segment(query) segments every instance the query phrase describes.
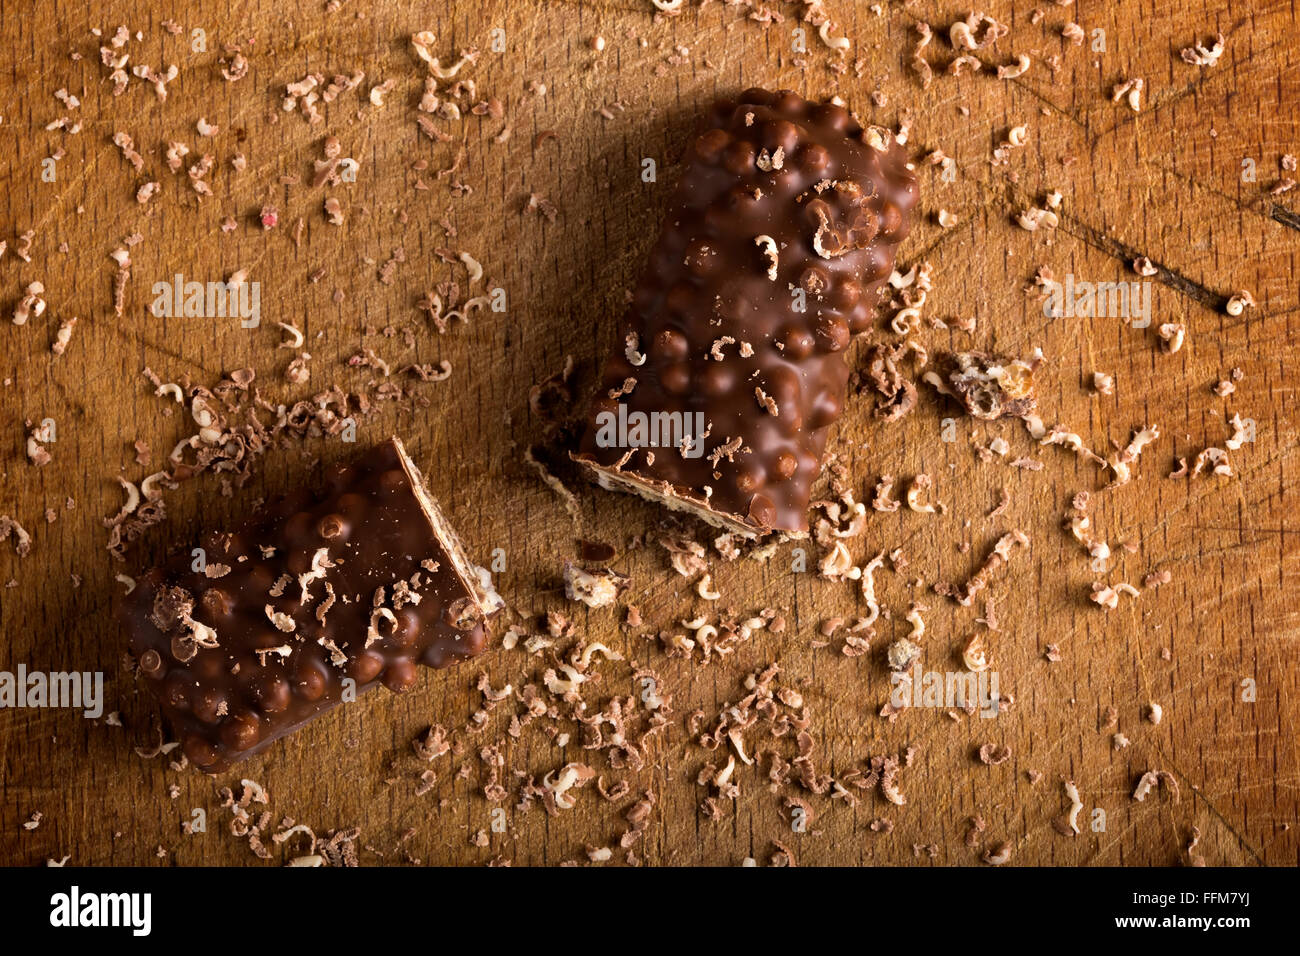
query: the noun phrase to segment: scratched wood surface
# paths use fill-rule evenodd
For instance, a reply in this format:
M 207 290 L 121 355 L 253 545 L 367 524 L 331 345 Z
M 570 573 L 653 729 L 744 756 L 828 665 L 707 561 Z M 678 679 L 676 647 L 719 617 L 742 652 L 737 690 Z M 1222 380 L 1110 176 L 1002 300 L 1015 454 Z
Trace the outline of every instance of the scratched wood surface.
M 122 725 L 64 709 L 0 711 L 0 861 L 162 865 L 259 862 L 232 832 L 217 789 L 250 778 L 266 788 L 273 823 L 262 835 L 274 863 L 305 851 L 269 836 L 288 817 L 321 834 L 357 827 L 361 862 L 587 861 L 587 849 L 623 860 L 624 812 L 648 790 L 656 799 L 635 856 L 650 864 L 769 862 L 778 842 L 802 864 L 979 865 L 982 853 L 1005 841 L 1014 864 L 1296 864 L 1297 525 L 1288 513 L 1299 466 L 1292 344 L 1297 318 L 1300 193 L 1269 196 L 1283 154 L 1300 151 L 1300 19 L 1289 4 L 990 2 L 1011 33 L 977 55 L 988 65 L 1032 59 L 1019 78 L 945 75 L 948 26 L 969 8 L 947 2 L 825 4 L 851 43 L 844 70 L 809 27 L 806 54 L 793 51 L 799 4 L 772 3 L 785 20 L 763 24 L 750 7 L 689 1 L 680 17 L 655 20 L 650 2 L 96 4 L 94 11 L 0 0 L 0 507 L 32 536 L 31 554 L 0 543 L 0 669 L 104 671 L 106 707 Z M 925 314 L 947 320 L 976 317 L 974 332 L 924 328 L 916 336 L 931 352 L 975 346 L 1048 359 L 1039 375 L 1040 409 L 1106 455 L 1138 425 L 1159 424 L 1133 481 L 1110 492 L 1097 469 L 1060 448 L 1036 448 L 1020 426 L 958 422 L 955 442 L 941 440 L 942 419 L 955 414 L 923 386 L 917 410 L 899 424 L 869 416 L 869 398 L 853 398 L 829 445 L 866 501 L 880 474 L 931 475 L 944 514 L 870 513 L 856 561 L 905 548 L 903 571 L 877 575 L 882 605 L 890 610 L 869 656 L 821 638 L 821 623 L 863 615 L 857 586 L 792 571 L 792 545 L 765 563 L 710 558 L 722 604 L 742 613 L 776 607 L 788 618 L 721 661 L 670 660 L 649 637 L 713 608 L 651 542 L 663 518 L 651 505 L 585 487 L 564 469 L 545 423 L 529 412 L 529 386 L 576 361 L 573 389 L 581 405 L 656 228 L 697 113 L 714 97 L 752 84 L 839 96 L 870 120 L 893 126 L 905 110 L 917 159 L 936 148 L 954 158 L 955 182 L 922 169 L 923 209 L 899 267 L 929 261 L 934 278 Z M 216 779 L 136 755 L 157 742 L 156 708 L 134 683 L 112 615 L 117 575 L 226 524 L 355 448 L 336 439 L 287 440 L 258 459 L 250 482 L 224 489 L 221 475 L 201 474 L 167 495 L 167 515 L 117 563 L 103 526 L 123 503 L 117 476 L 137 481 L 157 466 L 176 442 L 195 432 L 140 373 L 213 386 L 225 373 L 250 366 L 269 401 L 299 399 L 333 384 L 374 387 L 376 370 L 346 361 L 368 347 L 393 366 L 448 360 L 453 377 L 382 407 L 359 423 L 360 441 L 398 432 L 467 542 L 485 562 L 495 548 L 510 614 L 479 661 L 445 672 L 427 672 L 411 694 L 374 693 Z M 915 748 L 900 806 L 857 792 L 855 802 L 769 785 L 766 764 L 738 766 L 739 795 L 710 821 L 700 809 L 706 763 L 725 763 L 688 733 L 687 718 L 742 697 L 745 677 L 772 661 L 803 696 L 818 771 L 840 780 L 874 756 Z M 594 709 L 613 695 L 635 695 L 638 665 L 657 673 L 670 720 L 634 772 L 584 750 L 572 721 L 530 723 L 516 739 L 505 732 L 517 701 L 467 729 L 483 695 L 475 687 L 539 683 L 545 661 L 498 645 L 509 623 L 538 631 L 549 609 L 573 616 L 577 637 L 616 649 L 583 694 Z M 908 631 L 907 607 L 926 605 L 926 666 L 952 670 L 965 639 L 982 628 L 969 610 L 932 592 L 935 581 L 964 581 L 1002 531 L 1020 527 L 1033 540 L 991 587 L 1001 628 L 985 635 L 1012 708 L 994 720 L 916 708 L 889 722 L 877 715 L 889 695 L 883 648 Z M 1157 265 L 1151 329 L 1113 319 L 1047 319 L 1024 288 L 1041 265 L 1079 280 L 1135 280 L 1132 258 Z M 415 124 L 424 71 L 408 38 L 424 29 L 437 35 L 433 50 L 447 65 L 469 46 L 482 52 L 459 78 L 472 79 L 503 115 L 434 121 L 454 138 L 433 142 Z M 244 270 L 262 286 L 262 323 L 154 317 L 149 287 L 178 273 L 201 282 Z M 591 610 L 564 601 L 561 566 L 580 538 L 614 543 L 643 627 L 623 627 L 624 610 Z M 465 269 L 434 250 L 468 251 L 507 295 L 505 314 L 481 312 L 439 336 L 415 306 L 421 294 Z M 584 788 L 573 809 L 519 810 L 517 770 L 538 777 L 573 760 L 630 792 L 613 803 Z M 164 103 L 136 77 L 115 97 L 98 49 L 124 23 L 132 62 L 180 68 Z M 281 111 L 285 84 L 318 74 L 366 72 L 360 88 L 321 108 L 325 122 Z M 1256 440 L 1233 453 L 1234 477 L 1169 478 L 1176 456 L 1189 458 L 1230 436 L 1233 412 L 1256 422 Z M 1061 522 L 1072 496 L 1091 490 L 1096 532 L 1118 547 L 1099 576 Z M 213 154 L 212 197 L 201 200 L 162 157 L 167 141 Z M 356 183 L 313 189 L 312 164 L 326 134 L 361 164 Z M 1170 584 L 1103 611 L 1087 599 L 1093 580 L 1136 582 L 1167 568 Z M 277 321 L 301 327 L 312 381 L 292 386 Z M 536 444 L 580 503 L 577 517 L 523 460 Z M 24 456 L 28 422 L 54 419 L 53 461 L 39 469 Z M 410 742 L 432 724 L 443 724 L 461 750 L 425 764 Z M 1058 189 L 1060 226 L 1028 233 L 1014 215 Z M 129 233 L 144 239 L 132 249 L 131 279 L 116 317 L 111 253 Z M 49 310 L 20 328 L 7 322 L 25 287 L 41 280 Z M 1042 462 L 1039 472 L 982 462 L 975 452 L 1002 434 L 1012 453 Z M 507 797 L 486 797 L 480 748 L 500 742 Z M 1178 51 L 1222 32 L 1227 48 L 1215 67 L 1188 66 Z M 909 67 L 917 22 L 934 26 L 926 90 Z M 1069 808 L 1062 781 L 1075 781 L 1084 807 L 1081 835 L 1062 835 L 1052 822 Z M 1166 770 L 1179 782 L 1137 803 L 1130 796 L 1145 770 Z M 240 44 L 251 66 L 237 83 L 220 74 L 225 47 Z M 1110 99 L 1120 81 L 1145 79 L 1140 113 Z M 1172 356 L 1160 350 L 1155 326 L 1187 325 L 1186 346 Z M 126 130 L 144 156 L 138 175 L 111 142 Z M 1009 129 L 1028 129 L 1004 166 L 990 159 Z M 65 355 L 50 354 L 59 322 L 80 317 Z M 979 746 L 1010 746 L 1012 758 L 992 767 L 977 760 Z M 1095 370 L 1115 376 L 1115 394 L 1097 397 L 1087 387 Z M 1231 318 L 1227 296 L 1247 289 L 1259 305 Z M 807 802 L 808 826 L 792 827 L 787 795 Z M 1237 391 L 1221 399 L 1211 390 L 1237 366 Z M 336 196 L 347 222 L 327 224 L 322 203 Z M 84 124 L 75 136 L 45 126 L 66 115 Z M 1089 38 L 1082 47 L 1060 37 L 1073 19 Z M 153 447 L 154 468 L 136 464 L 134 441 Z M 383 107 L 369 104 L 376 83 L 395 81 Z M 527 206 L 530 194 L 554 204 L 554 221 Z M 31 229 L 30 263 L 14 255 L 18 236 Z M 161 194 L 140 205 L 135 191 L 156 179 Z M 790 758 L 793 742 L 750 739 Z M 281 223 L 263 230 L 258 212 L 274 205 Z M 180 830 L 202 808 L 207 833 Z M 64 87 L 83 102 L 69 110 L 53 92 Z M 660 176 L 641 180 L 643 158 L 657 160 Z M 973 847 L 965 840 L 973 816 L 985 822 Z M 390 285 L 379 270 L 403 249 Z M 431 790 L 416 794 L 421 771 L 437 775 Z M 958 217 L 951 229 L 936 224 L 944 208 Z

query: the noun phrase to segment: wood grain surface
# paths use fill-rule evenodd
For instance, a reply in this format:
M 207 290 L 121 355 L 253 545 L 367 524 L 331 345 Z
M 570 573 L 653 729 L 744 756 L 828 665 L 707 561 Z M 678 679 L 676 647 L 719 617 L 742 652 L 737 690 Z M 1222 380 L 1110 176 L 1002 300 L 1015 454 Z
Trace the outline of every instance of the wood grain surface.
M 796 3 L 686 3 L 679 17 L 657 17 L 650 1 L 439 3 L 102 3 L 81 7 L 0 0 L 0 389 L 0 509 L 31 532 L 30 555 L 0 544 L 0 670 L 103 671 L 106 717 L 53 708 L 0 711 L 0 861 L 13 864 L 262 864 L 218 793 L 249 778 L 267 790 L 266 865 L 308 853 L 310 839 L 271 840 L 287 819 L 352 841 L 362 863 L 561 864 L 605 847 L 622 864 L 628 809 L 654 794 L 631 859 L 655 865 L 742 863 L 974 865 L 1004 842 L 1013 864 L 1297 864 L 1300 526 L 1291 513 L 1299 467 L 1295 367 L 1300 191 L 1271 196 L 1283 155 L 1300 152 L 1300 19 L 1292 2 L 989 3 L 1009 34 L 975 53 L 985 69 L 950 77 L 948 27 L 970 8 L 942 2 L 824 2 L 847 54 L 831 51 Z M 903 248 L 899 270 L 929 261 L 933 283 L 915 339 L 932 353 L 973 347 L 1047 358 L 1038 375 L 1040 413 L 1108 457 L 1145 423 L 1161 426 L 1124 487 L 1064 448 L 1036 446 L 1019 424 L 974 422 L 922 385 L 916 412 L 891 425 L 871 417 L 869 396 L 854 396 L 829 445 L 859 500 L 869 501 L 879 475 L 932 475 L 939 514 L 869 512 L 864 535 L 846 541 L 856 563 L 902 547 L 908 565 L 876 573 L 884 619 L 869 654 L 849 658 L 821 624 L 866 613 L 859 585 L 819 578 L 815 544 L 801 574 L 788 541 L 766 562 L 708 557 L 721 601 L 705 602 L 656 543 L 665 515 L 647 503 L 584 485 L 564 463 L 563 438 L 529 408 L 529 389 L 573 361 L 574 412 L 585 402 L 675 181 L 675 163 L 707 103 L 755 84 L 842 98 L 866 120 L 893 127 L 909 113 L 925 212 Z M 158 742 L 157 708 L 135 683 L 112 612 L 119 581 L 209 528 L 224 527 L 358 447 L 333 438 L 285 438 L 255 460 L 247 483 L 208 471 L 165 493 L 167 516 L 114 560 L 105 523 L 124 502 L 118 476 L 137 483 L 196 429 L 187 409 L 154 393 L 145 366 L 167 381 L 207 386 L 246 366 L 269 403 L 293 402 L 336 384 L 358 393 L 397 381 L 404 395 L 358 420 L 360 443 L 400 433 L 475 556 L 505 555 L 498 585 L 510 604 L 487 654 L 460 669 L 425 673 L 411 694 L 369 694 L 217 779 L 138 755 Z M 575 631 L 558 646 L 602 642 L 625 659 L 595 662 L 582 696 L 593 714 L 614 697 L 639 698 L 638 668 L 650 668 L 672 711 L 635 770 L 583 746 L 582 726 L 564 717 L 508 726 L 554 659 L 500 646 L 508 625 L 542 634 L 548 610 L 570 616 Z M 692 712 L 709 724 L 771 662 L 802 705 L 818 774 L 849 782 L 850 799 L 769 780 L 770 759 L 735 766 L 738 794 L 709 819 L 701 769 L 725 765 L 730 747 L 702 748 Z M 882 719 L 890 681 L 883 654 L 914 602 L 924 605 L 926 667 L 957 670 L 965 639 L 982 631 L 1012 708 L 992 720 L 923 707 Z M 1151 328 L 1113 318 L 1046 318 L 1026 288 L 1040 266 L 1087 281 L 1134 281 L 1136 256 L 1156 264 Z M 261 287 L 261 323 L 151 315 L 152 284 L 175 276 L 219 282 L 241 268 Z M 505 114 L 433 119 L 446 143 L 420 133 L 417 107 L 427 72 L 408 41 L 425 29 L 444 67 L 470 47 L 480 55 L 457 76 L 477 86 L 461 103 L 498 99 Z M 778 609 L 788 623 L 708 662 L 667 657 L 654 635 L 726 610 Z M 610 542 L 631 585 L 617 608 L 590 610 L 565 600 L 562 571 L 582 540 Z M 970 576 L 1001 533 L 1019 527 L 1033 544 L 990 582 L 1000 629 L 931 589 Z M 629 788 L 616 800 L 582 787 L 571 810 L 519 809 L 520 787 L 576 761 Z M 505 313 L 478 312 L 440 334 L 416 306 L 423 293 L 454 279 L 462 294 L 505 289 Z M 179 67 L 164 102 L 136 75 L 118 96 L 98 52 L 122 23 L 131 66 Z M 1233 476 L 1169 477 L 1176 460 L 1225 443 L 1234 412 L 1255 423 L 1255 440 L 1232 452 Z M 281 108 L 287 83 L 362 72 L 366 78 L 309 119 Z M 1094 532 L 1117 552 L 1101 574 L 1061 522 L 1075 493 L 1091 491 Z M 911 749 L 899 805 L 853 785 L 874 757 Z M 328 134 L 360 165 L 355 184 L 311 185 Z M 290 385 L 280 321 L 304 331 L 312 381 Z M 1056 189 L 1063 197 L 1056 229 L 1022 230 L 1015 217 Z M 456 750 L 426 764 L 410 744 L 432 724 L 447 727 Z M 48 309 L 21 327 L 7 321 L 29 283 L 41 281 Z M 115 248 L 137 232 L 121 316 L 114 314 Z M 28 423 L 56 422 L 47 466 L 27 460 Z M 577 495 L 574 513 L 524 459 L 531 447 Z M 1213 67 L 1184 63 L 1179 51 L 1223 33 L 1225 51 Z M 1108 612 L 1088 599 L 1094 580 L 1139 585 Z M 928 88 L 910 66 L 921 22 L 933 26 Z M 514 692 L 475 726 L 480 676 Z M 1081 834 L 1059 833 L 1067 779 L 1079 788 Z M 745 746 L 795 757 L 795 737 L 769 738 L 760 721 Z M 423 384 L 398 368 L 446 360 L 451 379 Z M 202 199 L 184 170 L 205 152 L 216 159 Z M 1186 325 L 1185 346 L 1169 355 L 1155 329 L 1171 321 Z M 486 795 L 490 746 L 500 745 L 502 798 Z M 467 251 L 485 270 L 480 284 L 437 250 Z M 1131 795 L 1146 770 L 1174 779 L 1139 803 Z M 1111 89 L 1135 76 L 1145 81 L 1137 113 Z M 50 354 L 61 320 L 79 318 L 65 355 Z M 955 182 L 921 159 L 935 148 L 955 160 Z M 112 141 L 125 130 L 144 160 L 138 173 Z M 248 74 L 229 83 L 220 65 L 239 46 Z M 993 151 L 1021 124 L 1027 141 L 996 163 Z M 1027 54 L 1029 72 L 999 81 L 992 70 Z M 192 150 L 178 174 L 163 157 L 172 140 Z M 977 451 L 1000 434 L 1011 453 L 985 462 Z M 1258 304 L 1233 317 L 1224 306 L 1241 289 Z M 1006 762 L 981 763 L 982 744 L 1010 747 Z M 347 364 L 368 348 L 394 371 Z M 1114 394 L 1093 393 L 1093 371 L 1114 376 Z M 1235 367 L 1244 373 L 1231 396 L 1213 392 Z M 325 197 L 338 198 L 346 223 L 328 224 Z M 1083 26 L 1082 46 L 1060 35 L 1069 21 Z M 135 441 L 152 448 L 152 467 L 136 463 Z M 627 603 L 639 607 L 644 626 L 625 626 Z M 161 188 L 143 205 L 135 191 L 151 180 Z M 207 832 L 181 832 L 198 808 Z M 262 207 L 275 207 L 279 225 L 262 229 Z M 883 309 L 877 340 L 894 340 Z M 47 128 L 66 115 L 80 132 Z M 30 229 L 29 262 L 15 252 Z M 1140 586 L 1161 569 L 1168 585 Z

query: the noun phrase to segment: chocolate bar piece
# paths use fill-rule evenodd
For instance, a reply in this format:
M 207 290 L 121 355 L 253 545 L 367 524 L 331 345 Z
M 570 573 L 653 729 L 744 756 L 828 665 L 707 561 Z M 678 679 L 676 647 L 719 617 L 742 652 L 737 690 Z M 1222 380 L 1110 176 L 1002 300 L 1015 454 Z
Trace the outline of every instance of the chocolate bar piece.
M 896 249 L 907 233 L 918 195 L 916 179 L 903 149 L 888 130 L 862 127 L 841 105 L 812 103 L 792 92 L 748 91 L 737 100 L 717 103 L 706 127 L 687 150 L 680 182 L 594 399 L 580 448 L 574 455 L 607 488 L 630 491 L 751 538 L 772 531 L 805 535 L 811 485 L 820 473 L 828 428 L 844 410 L 849 372 L 844 355 L 852 336 L 867 330 L 882 286 L 892 271 Z
M 358 694 L 378 683 L 400 693 L 416 684 L 418 663 L 441 668 L 483 650 L 490 616 L 502 606 L 485 570 L 475 567 L 431 498 L 399 439 L 394 438 L 365 452 L 353 465 L 332 468 L 319 495 L 301 491 L 265 506 L 240 532 L 208 534 L 200 557 L 185 551 L 142 576 L 121 609 L 131 651 L 189 760 L 204 771 L 216 772 L 260 750 L 339 703 L 349 689 Z

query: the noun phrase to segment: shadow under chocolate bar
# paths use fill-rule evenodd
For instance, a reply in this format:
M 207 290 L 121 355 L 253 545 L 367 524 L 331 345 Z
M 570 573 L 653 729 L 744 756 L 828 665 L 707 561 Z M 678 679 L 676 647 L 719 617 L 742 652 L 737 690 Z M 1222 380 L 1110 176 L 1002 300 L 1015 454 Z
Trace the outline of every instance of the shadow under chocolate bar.
M 773 531 L 805 535 L 811 486 L 821 471 L 828 428 L 844 410 L 849 372 L 843 355 L 853 335 L 866 331 L 918 199 L 917 177 L 891 131 L 861 125 L 841 105 L 812 103 L 795 93 L 751 89 L 735 100 L 720 101 L 686 153 L 681 178 L 589 412 L 587 427 L 575 458 L 606 488 L 630 491 L 750 538 Z
M 121 608 L 131 652 L 187 758 L 202 770 L 215 773 L 260 750 L 341 702 L 348 688 L 358 695 L 378 683 L 400 693 L 415 685 L 417 663 L 439 668 L 478 654 L 484 648 L 489 617 L 502 607 L 486 571 L 473 564 L 426 489 L 399 439 L 393 438 L 361 454 L 353 464 L 331 468 L 320 492 L 301 491 L 268 504 L 240 531 L 206 535 L 201 570 L 194 570 L 195 556 L 183 551 L 141 577 Z

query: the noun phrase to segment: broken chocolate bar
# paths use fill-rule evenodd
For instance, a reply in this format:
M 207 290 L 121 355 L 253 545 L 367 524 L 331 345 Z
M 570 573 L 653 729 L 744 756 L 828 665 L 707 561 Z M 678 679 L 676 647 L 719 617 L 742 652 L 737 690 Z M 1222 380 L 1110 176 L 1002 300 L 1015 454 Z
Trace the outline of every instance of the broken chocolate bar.
M 919 196 L 915 176 L 902 148 L 888 130 L 862 126 L 840 105 L 811 103 L 793 92 L 746 91 L 738 100 L 720 102 L 684 157 L 684 171 L 590 410 L 585 434 L 574 457 L 606 488 L 630 491 L 750 538 L 773 531 L 805 535 L 811 486 L 821 471 L 828 429 L 844 409 L 849 372 L 844 355 L 852 337 L 866 330 Z
M 397 438 L 371 448 L 350 466 L 334 466 L 317 495 L 302 491 L 267 505 L 239 532 L 209 534 L 195 552 L 185 551 L 142 576 L 121 609 L 132 652 L 186 756 L 201 770 L 214 773 L 260 750 L 341 702 L 349 689 L 358 694 L 378 683 L 400 693 L 415 685 L 417 663 L 439 668 L 478 654 L 484 648 L 489 617 L 502 606 L 485 571 L 475 566 L 425 490 L 420 475 Z

